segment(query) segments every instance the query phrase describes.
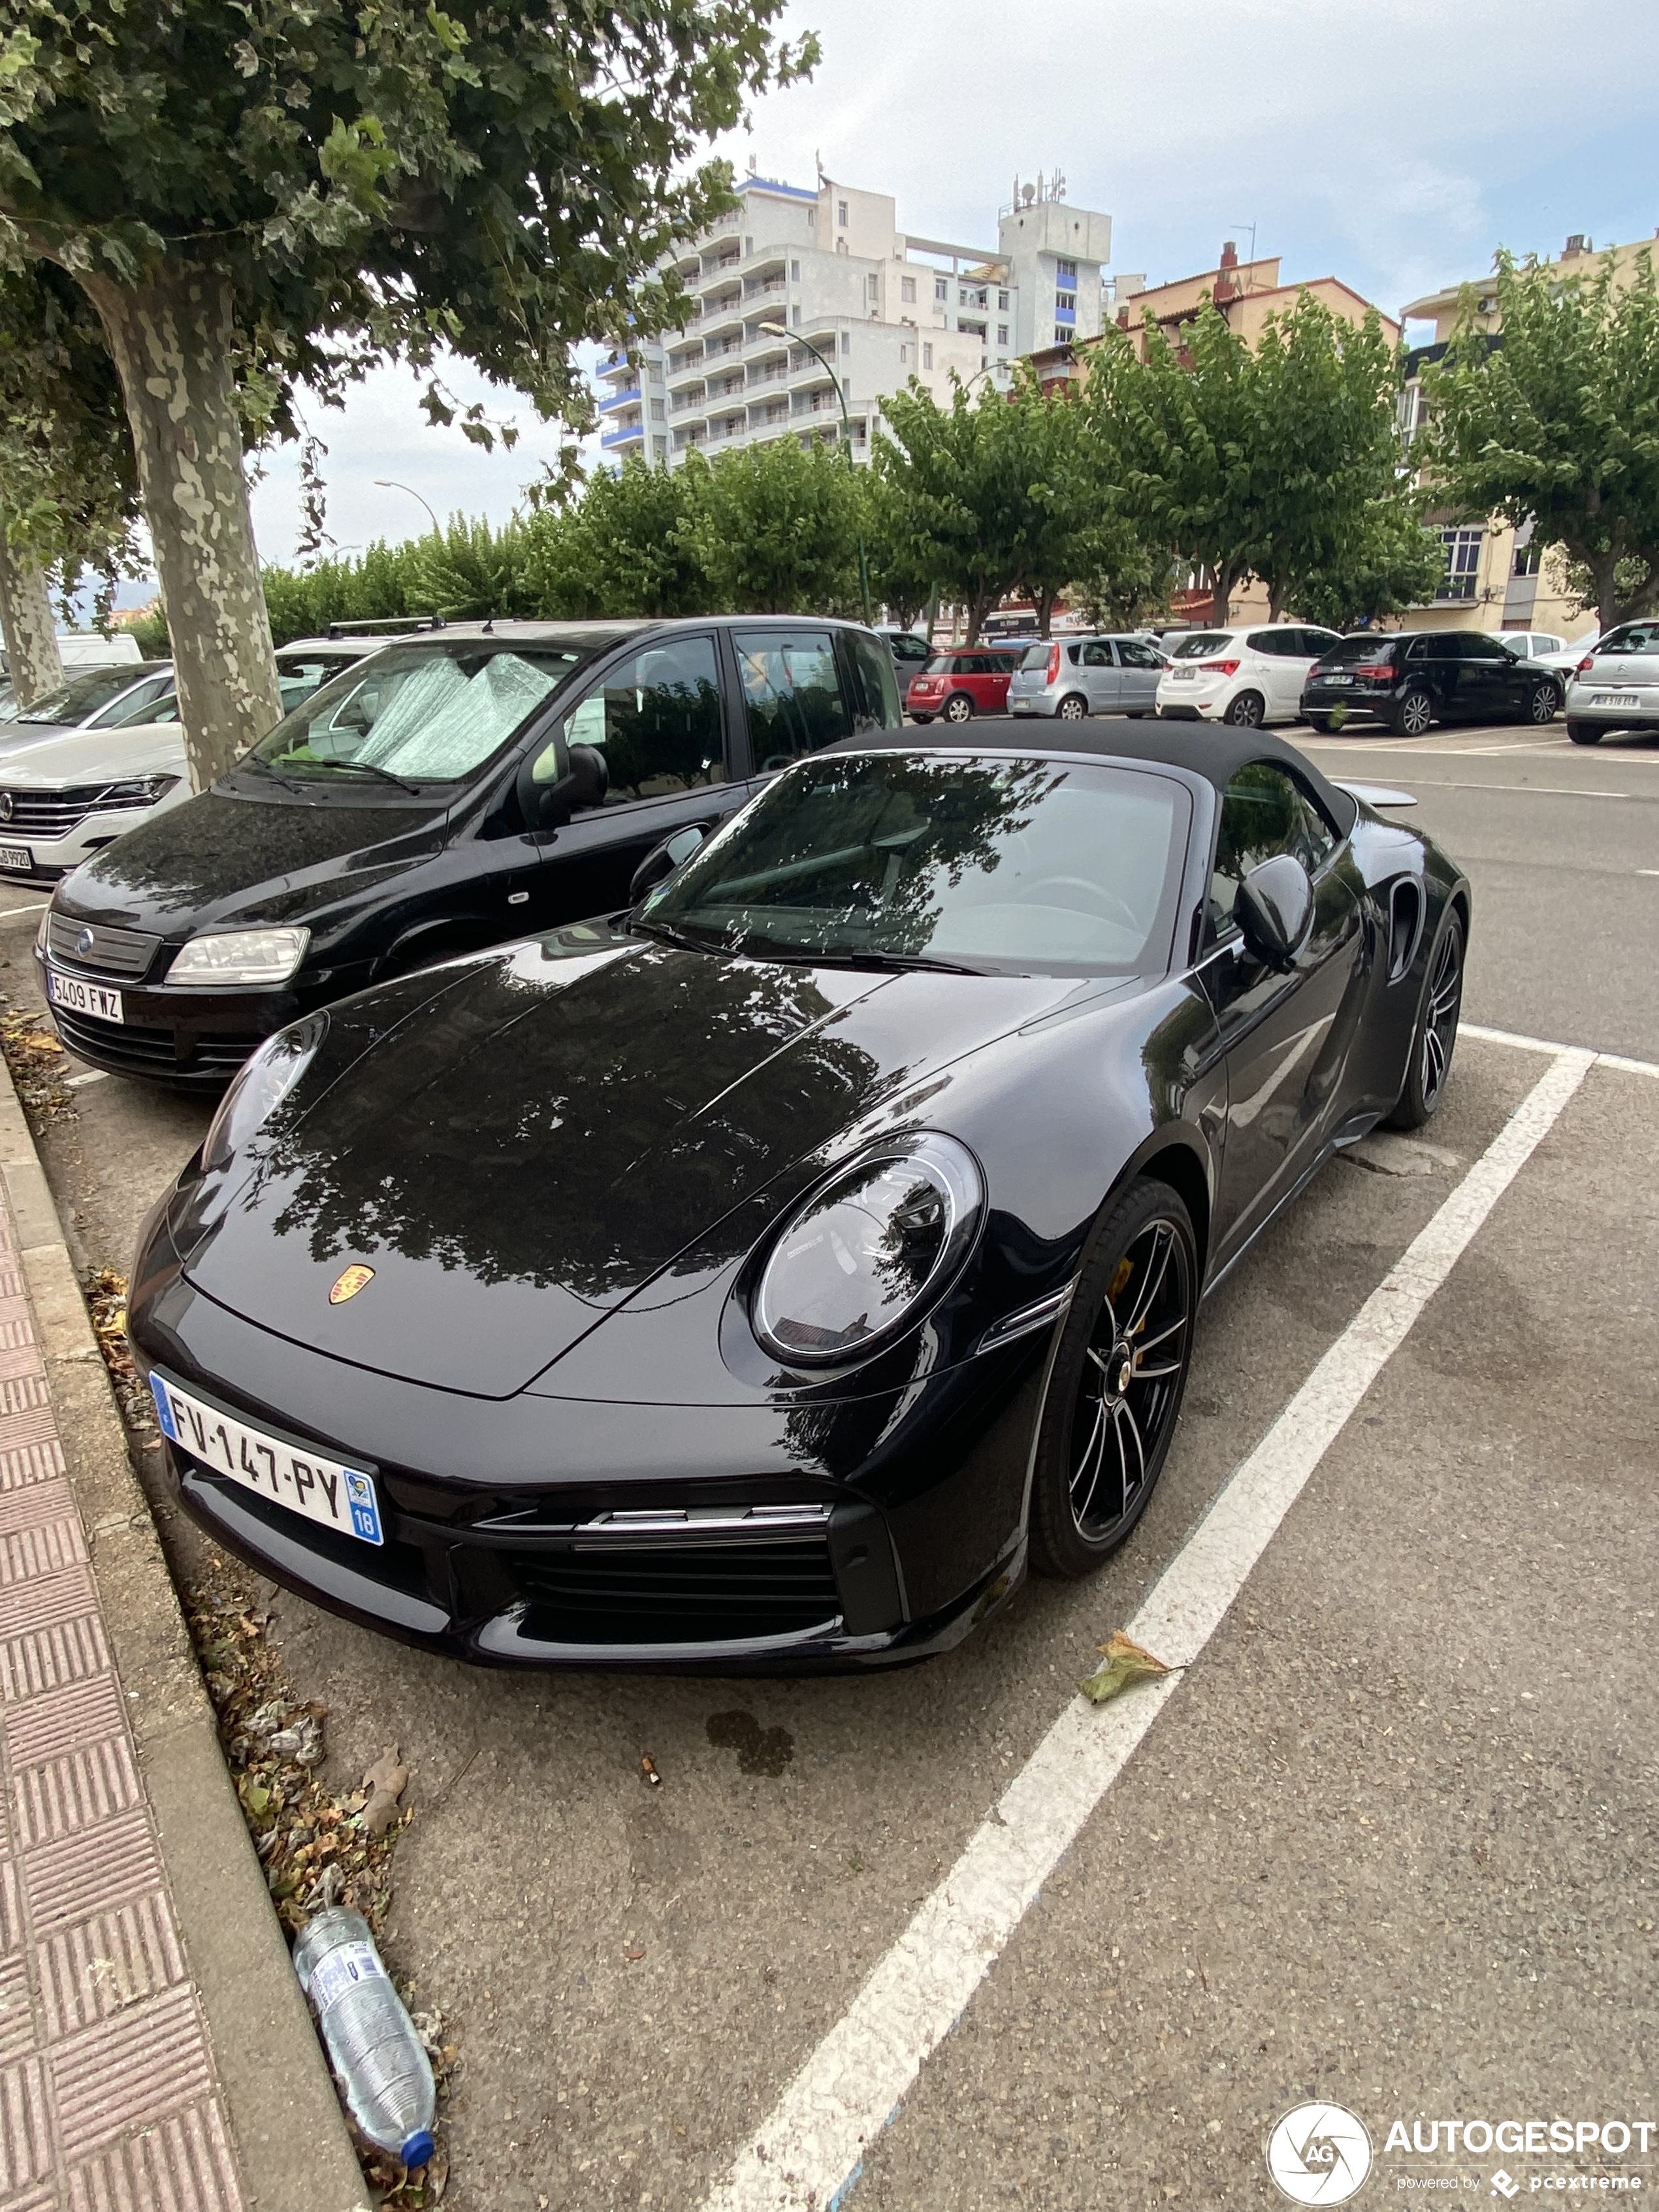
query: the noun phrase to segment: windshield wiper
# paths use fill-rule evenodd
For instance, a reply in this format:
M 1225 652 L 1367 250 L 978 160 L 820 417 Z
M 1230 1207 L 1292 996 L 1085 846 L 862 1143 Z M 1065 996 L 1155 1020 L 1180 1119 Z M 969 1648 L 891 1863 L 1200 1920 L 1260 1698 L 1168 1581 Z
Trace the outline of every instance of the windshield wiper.
M 299 795 L 307 796 L 303 786 L 290 777 L 284 775 L 269 763 L 256 753 L 250 752 L 233 764 L 232 774 L 251 769 L 268 775 Z
M 725 952 L 728 948 L 722 945 L 702 941 L 680 929 L 662 921 L 644 922 L 635 918 L 630 918 L 629 927 L 631 932 L 681 949 L 695 950 L 700 952 Z
M 355 759 L 337 759 L 328 763 L 330 771 L 338 773 L 356 773 L 368 775 L 396 786 L 415 795 L 422 795 L 420 786 L 374 763 Z
M 857 969 L 880 970 L 918 970 L 982 976 L 991 972 L 964 963 L 926 955 L 862 949 L 831 953 L 806 953 L 802 956 L 813 964 L 843 966 Z

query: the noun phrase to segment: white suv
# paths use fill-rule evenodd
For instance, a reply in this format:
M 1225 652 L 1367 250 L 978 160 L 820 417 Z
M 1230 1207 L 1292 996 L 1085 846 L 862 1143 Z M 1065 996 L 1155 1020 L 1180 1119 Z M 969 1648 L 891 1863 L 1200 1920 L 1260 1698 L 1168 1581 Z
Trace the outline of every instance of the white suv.
M 1249 628 L 1200 630 L 1183 636 L 1166 635 L 1162 648 L 1171 659 L 1158 684 L 1157 704 L 1160 718 L 1224 722 L 1247 727 L 1299 718 L 1301 696 L 1308 673 L 1315 662 L 1340 641 L 1336 632 L 1307 625 L 1272 623 Z

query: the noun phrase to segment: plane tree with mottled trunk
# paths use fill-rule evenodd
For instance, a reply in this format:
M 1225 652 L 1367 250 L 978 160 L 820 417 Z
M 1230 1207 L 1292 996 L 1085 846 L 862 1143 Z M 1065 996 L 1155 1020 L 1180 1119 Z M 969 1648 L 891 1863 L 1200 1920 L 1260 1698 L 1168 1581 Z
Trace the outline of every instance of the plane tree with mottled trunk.
M 601 9 L 489 0 L 381 0 L 373 7 L 332 0 L 161 0 L 117 10 L 105 0 L 0 0 L 0 212 L 13 259 L 46 258 L 70 273 L 97 310 L 125 396 L 143 504 L 168 612 L 193 781 L 206 783 L 277 718 L 278 697 L 242 460 L 248 437 L 291 428 L 296 386 L 337 398 L 347 380 L 389 358 L 428 372 L 427 412 L 440 422 L 456 418 L 439 377 L 446 350 L 528 395 L 540 414 L 585 428 L 594 405 L 572 349 L 585 337 L 625 349 L 685 314 L 678 279 L 650 276 L 658 258 L 728 201 L 726 165 L 686 167 L 702 142 L 740 121 L 748 94 L 811 67 L 814 41 L 781 42 L 772 29 L 783 0 L 620 0 Z M 460 427 L 481 443 L 493 434 L 480 407 Z
M 1659 295 L 1651 254 L 1644 251 L 1622 274 L 1611 256 L 1587 279 L 1500 253 L 1488 295 L 1496 294 L 1499 335 L 1494 339 L 1480 324 L 1474 292 L 1465 293 L 1460 327 L 1443 360 L 1424 379 L 1429 422 L 1417 453 L 1436 499 L 1479 521 L 1497 514 L 1517 526 L 1531 520 L 1533 547 L 1559 549 L 1604 632 L 1619 622 L 1659 612 Z
M 70 279 L 48 263 L 0 272 L 0 623 L 7 645 L 9 673 L 19 702 L 27 706 L 63 681 L 52 585 L 67 597 L 88 569 L 100 577 L 100 612 L 107 612 L 118 573 L 135 567 L 136 465 L 118 383 L 93 308 Z

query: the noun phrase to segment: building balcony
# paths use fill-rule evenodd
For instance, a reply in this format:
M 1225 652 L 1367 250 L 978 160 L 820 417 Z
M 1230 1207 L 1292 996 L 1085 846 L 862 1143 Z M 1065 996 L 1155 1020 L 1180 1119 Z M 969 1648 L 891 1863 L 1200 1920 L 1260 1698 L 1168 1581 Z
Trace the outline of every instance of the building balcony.
M 700 381 L 694 388 L 675 393 L 670 399 L 670 412 L 680 413 L 691 409 L 702 410 L 706 401 L 706 393 Z
M 638 405 L 641 398 L 641 392 L 638 382 L 634 382 L 624 389 L 615 391 L 600 399 L 598 410 L 602 415 L 627 405 Z
M 717 294 L 705 295 L 703 303 L 705 322 L 713 323 L 730 315 L 736 316 L 741 306 L 743 295 L 740 289 L 727 289 Z
M 601 434 L 600 442 L 602 448 L 608 451 L 635 444 L 642 445 L 645 434 L 643 424 L 638 422 L 617 426 Z
M 787 289 L 787 280 L 781 274 L 757 279 L 753 277 L 744 279 L 744 295 L 745 301 L 782 295 Z

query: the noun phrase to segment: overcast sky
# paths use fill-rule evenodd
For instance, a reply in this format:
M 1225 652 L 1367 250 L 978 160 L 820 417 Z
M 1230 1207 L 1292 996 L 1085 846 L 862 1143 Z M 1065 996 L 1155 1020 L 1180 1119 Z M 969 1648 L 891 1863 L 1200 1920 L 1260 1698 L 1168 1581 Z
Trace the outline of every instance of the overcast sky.
M 824 56 L 814 81 L 761 101 L 750 130 L 722 143 L 734 165 L 810 186 L 817 157 L 833 177 L 896 197 L 900 229 L 991 246 L 1015 175 L 1062 169 L 1072 201 L 1113 216 L 1115 268 L 1162 281 L 1214 265 L 1223 239 L 1281 258 L 1285 280 L 1335 274 L 1390 312 L 1443 283 L 1480 274 L 1497 246 L 1554 254 L 1573 230 L 1606 244 L 1651 236 L 1659 220 L 1659 182 L 1651 153 L 1659 88 L 1659 6 L 1648 0 L 1058 0 L 1016 7 L 999 0 L 791 0 L 788 29 L 817 28 Z M 413 380 L 388 371 L 360 389 L 343 414 L 320 410 L 332 533 L 344 548 L 425 526 L 416 500 L 372 480 L 401 478 L 438 509 L 507 516 L 557 441 L 522 403 L 458 374 L 457 388 L 517 417 L 522 438 L 515 452 L 484 456 L 418 416 Z M 256 529 L 266 560 L 290 558 L 299 516 L 292 459 L 278 451 L 253 495 Z

